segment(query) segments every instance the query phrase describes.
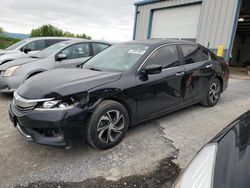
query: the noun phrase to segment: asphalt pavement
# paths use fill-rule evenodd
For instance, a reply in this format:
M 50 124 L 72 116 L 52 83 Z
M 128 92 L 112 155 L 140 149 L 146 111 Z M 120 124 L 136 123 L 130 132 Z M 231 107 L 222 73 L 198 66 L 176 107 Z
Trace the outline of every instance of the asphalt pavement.
M 185 168 L 198 150 L 228 124 L 240 115 L 250 109 L 250 81 L 231 79 L 227 90 L 222 94 L 220 102 L 215 107 L 209 108 L 204 107 L 198 104 L 190 107 L 147 122 L 137 126 L 129 130 L 124 140 L 117 147 L 104 151 L 94 149 L 84 144 L 77 143 L 69 150 L 39 145 L 34 143 L 27 142 L 13 126 L 9 120 L 7 111 L 9 103 L 12 99 L 12 95 L 0 95 L 0 177 L 1 187 L 11 187 L 17 185 L 28 185 L 33 182 L 82 182 L 88 179 L 101 177 L 104 179 L 113 181 L 135 175 L 146 175 L 151 173 L 159 167 L 159 162 L 165 159 L 174 158 L 173 162 L 180 168 Z

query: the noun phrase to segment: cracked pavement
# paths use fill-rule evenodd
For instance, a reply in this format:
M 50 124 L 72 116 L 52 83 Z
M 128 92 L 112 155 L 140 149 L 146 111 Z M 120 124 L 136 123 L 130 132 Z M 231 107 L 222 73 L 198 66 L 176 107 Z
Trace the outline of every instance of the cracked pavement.
M 208 108 L 198 105 L 193 106 L 147 122 L 130 129 L 125 138 L 117 147 L 104 151 L 93 149 L 86 145 L 78 143 L 69 150 L 39 145 L 32 143 L 28 143 L 11 124 L 8 118 L 7 107 L 13 97 L 6 95 L 0 95 L 0 180 L 2 187 L 11 187 L 15 185 L 27 185 L 30 183 L 38 181 L 52 182 L 56 181 L 71 182 L 78 182 L 83 181 L 89 178 L 103 177 L 109 180 L 117 180 L 122 177 L 139 174 L 144 175 L 154 170 L 161 160 L 175 155 L 176 151 L 179 151 L 178 157 L 174 162 L 184 169 L 199 149 L 228 124 L 241 114 L 250 109 L 250 85 L 248 80 L 230 80 L 228 89 L 223 94 L 218 105 L 212 108 Z

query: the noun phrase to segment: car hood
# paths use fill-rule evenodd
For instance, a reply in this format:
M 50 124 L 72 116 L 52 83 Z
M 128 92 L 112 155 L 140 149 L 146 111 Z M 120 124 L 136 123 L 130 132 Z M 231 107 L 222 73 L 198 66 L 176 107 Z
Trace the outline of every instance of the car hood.
M 29 99 L 53 98 L 55 97 L 64 96 L 87 91 L 91 89 L 107 83 L 112 82 L 120 78 L 122 73 L 116 73 L 106 72 L 94 71 L 86 69 L 54 69 L 56 70 L 47 71 L 43 73 L 37 75 L 27 80 L 17 91 L 18 94 L 23 97 Z
M 250 155 L 250 110 L 235 121 L 223 130 L 216 139 L 217 139 L 218 145 L 215 164 L 214 175 L 214 188 L 221 187 L 233 188 L 238 187 L 249 187 L 250 181 L 249 177 L 250 175 L 249 161 Z
M 0 50 L 0 55 L 3 55 L 5 52 L 5 50 Z
M 0 55 L 10 54 L 15 53 L 17 53 L 16 49 L 12 50 L 0 50 Z
M 23 58 L 11 61 L 4 64 L 0 66 L 0 70 L 5 70 L 9 68 L 9 67 L 21 65 L 32 62 L 36 61 L 40 60 L 39 59 L 28 57 L 30 58 Z

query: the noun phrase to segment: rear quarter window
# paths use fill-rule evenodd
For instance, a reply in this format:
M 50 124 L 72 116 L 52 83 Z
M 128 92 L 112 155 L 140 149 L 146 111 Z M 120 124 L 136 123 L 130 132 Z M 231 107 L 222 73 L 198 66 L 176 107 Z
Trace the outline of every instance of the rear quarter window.
M 207 50 L 205 49 L 200 48 L 199 46 L 193 45 L 180 45 L 180 47 L 182 51 L 184 58 L 185 64 L 190 64 L 199 62 L 208 61 L 209 59 L 209 54 Z
M 93 53 L 93 55 L 95 55 L 99 53 L 105 49 L 111 46 L 108 44 L 102 43 L 98 43 L 94 42 L 96 43 L 92 43 Z
M 66 39 L 48 39 L 46 40 L 45 41 L 45 46 L 48 47 L 59 42 L 66 41 Z

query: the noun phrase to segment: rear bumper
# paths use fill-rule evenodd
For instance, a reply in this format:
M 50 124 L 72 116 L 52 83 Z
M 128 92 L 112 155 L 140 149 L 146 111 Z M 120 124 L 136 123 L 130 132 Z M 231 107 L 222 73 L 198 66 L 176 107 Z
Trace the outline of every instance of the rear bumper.
M 43 111 L 33 110 L 24 114 L 18 113 L 13 104 L 11 104 L 9 110 L 9 115 L 10 119 L 19 132 L 25 137 L 27 141 L 33 142 L 44 145 L 59 146 L 65 146 L 70 145 L 72 141 L 76 138 L 81 137 L 83 132 L 82 131 L 87 118 L 87 114 L 84 110 L 79 108 L 75 108 L 68 110 Z
M 20 76 L 4 77 L 0 76 L 0 93 L 13 93 L 23 82 L 23 78 L 24 77 Z

